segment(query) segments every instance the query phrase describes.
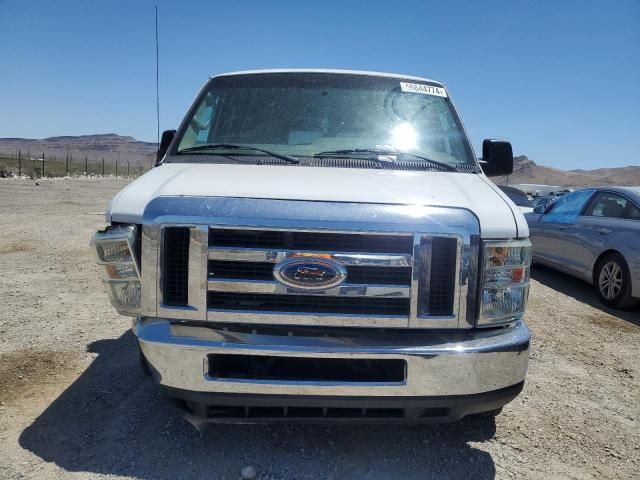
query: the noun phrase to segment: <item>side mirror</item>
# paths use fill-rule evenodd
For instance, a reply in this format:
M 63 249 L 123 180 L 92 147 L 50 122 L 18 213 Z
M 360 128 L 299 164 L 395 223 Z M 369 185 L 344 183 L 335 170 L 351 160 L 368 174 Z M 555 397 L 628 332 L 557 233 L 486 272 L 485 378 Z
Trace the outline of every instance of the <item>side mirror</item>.
M 539 205 L 534 208 L 533 212 L 537 214 L 545 214 L 546 208 L 544 205 Z
M 156 161 L 156 166 L 160 165 L 161 160 L 165 155 L 175 136 L 177 130 L 167 130 L 162 133 L 161 141 L 157 152 Z
M 484 139 L 482 148 L 483 158 L 482 167 L 485 174 L 490 177 L 508 175 L 513 172 L 513 153 L 511 145 L 509 142 L 492 139 Z

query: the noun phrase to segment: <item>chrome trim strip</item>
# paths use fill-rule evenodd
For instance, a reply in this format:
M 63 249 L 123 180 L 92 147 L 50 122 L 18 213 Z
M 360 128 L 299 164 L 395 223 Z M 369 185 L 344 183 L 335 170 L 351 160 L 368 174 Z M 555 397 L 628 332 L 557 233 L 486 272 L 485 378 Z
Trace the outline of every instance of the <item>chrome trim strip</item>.
M 142 315 L 149 316 L 156 316 L 159 301 L 157 297 L 159 280 L 159 240 L 160 230 L 157 225 L 143 224 L 142 228 L 141 245 L 141 309 Z
M 351 327 L 384 328 L 407 328 L 409 319 L 405 316 L 381 315 L 368 315 L 340 314 L 336 315 L 332 314 L 272 312 L 249 310 L 244 311 L 240 310 L 236 311 L 208 309 L 208 320 L 212 322 L 227 323 L 237 323 L 263 325 L 289 325 L 312 326 Z
M 459 313 L 459 328 L 473 328 L 476 323 L 476 318 L 478 310 L 478 292 L 480 275 L 479 268 L 481 264 L 481 258 L 480 238 L 479 234 L 473 234 L 470 238 L 470 245 L 464 244 L 463 248 L 461 272 L 461 302 Z M 465 305 L 462 301 L 464 299 Z
M 464 209 L 434 206 L 373 204 L 240 198 L 160 196 L 147 203 L 143 216 L 143 223 L 158 226 L 162 224 L 187 225 L 211 225 L 250 229 L 280 229 L 302 231 L 349 233 L 403 234 L 412 235 L 416 232 L 425 232 L 433 235 L 455 233 L 465 236 L 479 232 L 479 222 L 472 212 Z
M 299 290 L 288 287 L 275 281 L 263 280 L 214 279 L 208 279 L 208 291 L 243 293 L 272 294 L 305 295 L 330 296 L 363 297 L 379 297 L 410 298 L 410 287 L 403 285 L 352 284 L 345 284 L 317 292 L 305 290 Z
M 462 275 L 463 255 L 464 246 L 463 241 L 460 237 L 457 237 L 456 259 L 454 285 L 455 285 L 455 289 L 453 297 L 453 310 L 452 314 L 456 319 L 456 326 L 459 327 L 464 326 L 465 322 L 467 299 L 467 285 L 468 279 Z
M 207 256 L 209 227 L 199 225 L 190 229 L 189 256 L 188 295 L 189 305 L 199 311 L 205 312 L 207 308 L 207 291 L 208 269 Z
M 404 267 L 412 266 L 412 254 L 383 254 L 348 252 L 340 253 L 334 252 L 303 250 L 270 250 L 250 248 L 222 247 L 209 246 L 208 257 L 211 260 L 277 263 L 286 259 L 298 256 L 310 256 L 315 255 L 330 259 L 346 266 Z
M 413 322 L 417 316 L 418 308 L 418 293 L 421 280 L 423 280 L 424 273 L 420 268 L 422 251 L 420 247 L 421 239 L 420 235 L 415 234 L 413 240 L 413 256 L 412 271 L 410 291 L 411 298 L 410 302 L 409 325 Z M 429 261 L 426 265 L 430 265 Z
M 376 231 L 377 230 L 362 231 L 350 229 L 340 229 L 339 227 L 329 228 L 316 227 L 294 228 L 279 226 L 272 227 L 270 226 L 250 225 L 228 224 L 221 225 L 213 224 L 212 223 L 211 228 L 219 228 L 237 230 L 257 230 L 261 231 L 263 230 L 287 232 L 291 231 L 313 233 L 337 233 L 342 234 L 365 235 L 373 234 L 383 236 L 404 236 L 408 237 L 412 235 L 408 232 L 398 230 Z M 355 204 L 359 206 L 364 204 Z M 242 199 L 234 199 L 238 200 Z M 307 201 L 299 201 L 303 202 Z

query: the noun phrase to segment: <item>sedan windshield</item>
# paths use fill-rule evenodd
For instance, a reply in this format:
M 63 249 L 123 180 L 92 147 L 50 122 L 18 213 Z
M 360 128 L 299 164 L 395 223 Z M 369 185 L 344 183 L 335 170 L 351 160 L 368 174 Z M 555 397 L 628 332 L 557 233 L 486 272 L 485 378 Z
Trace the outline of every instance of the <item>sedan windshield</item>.
M 261 155 L 255 148 L 296 158 L 302 156 L 358 157 L 397 152 L 414 155 L 403 155 L 402 160 L 419 161 L 429 160 L 454 166 L 477 165 L 466 136 L 445 89 L 439 85 L 388 77 L 347 74 L 290 72 L 220 76 L 211 80 L 188 115 L 188 121 L 179 133 L 177 147 L 167 161 L 182 162 L 181 154 L 234 155 Z M 219 144 L 236 145 L 235 149 L 226 151 Z M 239 145 L 255 149 L 238 149 Z

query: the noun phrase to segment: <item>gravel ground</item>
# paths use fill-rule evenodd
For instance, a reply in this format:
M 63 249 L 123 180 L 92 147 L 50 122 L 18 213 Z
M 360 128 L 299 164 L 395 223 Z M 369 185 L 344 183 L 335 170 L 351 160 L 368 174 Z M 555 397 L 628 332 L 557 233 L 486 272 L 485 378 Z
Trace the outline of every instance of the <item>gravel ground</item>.
M 640 363 L 637 358 L 640 341 L 640 311 L 620 312 L 601 306 L 587 285 L 544 268 L 534 268 L 527 320 L 534 334 L 530 368 L 524 392 L 495 420 L 467 420 L 453 424 L 415 427 L 364 426 L 214 426 L 200 433 L 187 423 L 139 370 L 134 338 L 129 330 L 130 320 L 119 316 L 110 308 L 87 244 L 93 231 L 104 224 L 102 213 L 110 197 L 126 184 L 124 180 L 68 179 L 34 181 L 0 179 L 0 478 L 97 478 L 176 479 L 183 478 L 238 479 L 246 466 L 254 466 L 258 479 L 516 478 L 637 478 L 640 467 Z

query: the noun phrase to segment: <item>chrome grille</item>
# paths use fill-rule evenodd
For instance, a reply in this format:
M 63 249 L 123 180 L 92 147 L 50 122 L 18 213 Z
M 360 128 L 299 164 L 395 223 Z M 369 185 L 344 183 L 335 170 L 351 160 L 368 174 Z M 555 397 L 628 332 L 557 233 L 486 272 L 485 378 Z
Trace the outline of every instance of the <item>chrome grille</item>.
M 473 328 L 474 289 L 467 289 L 477 278 L 477 239 L 479 227 L 475 218 L 465 210 L 431 207 L 395 206 L 220 198 L 158 198 L 146 211 L 142 237 L 143 315 L 251 326 L 288 326 L 396 328 Z M 300 291 L 275 280 L 272 269 L 286 260 L 300 256 L 321 257 L 340 264 L 346 271 L 346 282 L 323 290 Z M 317 213 L 321 212 L 322 231 L 315 227 Z
M 211 229 L 209 234 L 208 295 L 208 309 L 217 313 L 226 312 L 237 312 L 349 315 L 375 315 L 408 318 L 410 314 L 411 263 L 413 244 L 413 235 L 387 235 L 267 230 Z M 344 265 L 347 270 L 347 281 L 338 287 L 325 290 L 315 294 L 289 288 L 276 281 L 273 275 L 274 265 L 279 261 L 300 255 L 317 255 L 331 258 Z

